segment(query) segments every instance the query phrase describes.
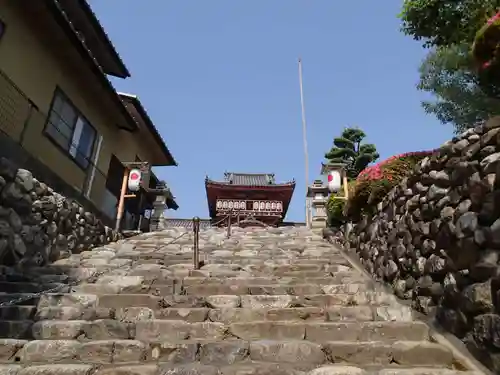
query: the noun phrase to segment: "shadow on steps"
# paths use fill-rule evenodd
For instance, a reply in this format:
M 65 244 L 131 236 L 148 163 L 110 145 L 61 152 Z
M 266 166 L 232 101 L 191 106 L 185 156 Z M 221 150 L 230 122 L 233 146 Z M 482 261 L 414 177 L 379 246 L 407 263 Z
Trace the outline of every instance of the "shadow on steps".
M 73 283 L 82 278 L 81 270 L 66 266 L 47 265 L 40 267 L 30 267 L 0 266 L 0 338 L 19 339 L 33 339 L 33 325 L 37 320 L 46 319 L 47 311 L 38 311 L 45 310 L 42 299 L 51 298 L 51 304 L 58 303 L 53 299 L 63 298 L 57 294 L 69 292 Z

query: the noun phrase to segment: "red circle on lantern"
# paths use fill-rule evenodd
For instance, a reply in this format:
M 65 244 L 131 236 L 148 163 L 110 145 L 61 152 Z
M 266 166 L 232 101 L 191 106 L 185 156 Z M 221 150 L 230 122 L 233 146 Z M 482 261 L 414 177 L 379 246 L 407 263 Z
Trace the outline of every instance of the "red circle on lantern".
M 131 173 L 130 178 L 132 180 L 136 180 L 140 178 L 140 174 L 135 172 L 133 173 Z

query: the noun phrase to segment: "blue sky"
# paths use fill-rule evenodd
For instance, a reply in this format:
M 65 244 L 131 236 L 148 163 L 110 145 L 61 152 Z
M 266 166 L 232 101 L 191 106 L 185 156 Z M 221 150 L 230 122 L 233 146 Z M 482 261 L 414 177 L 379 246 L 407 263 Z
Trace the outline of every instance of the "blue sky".
M 398 15 L 402 0 L 371 1 L 293 0 L 193 0 L 103 1 L 91 0 L 91 4 L 133 76 L 126 80 L 112 80 L 117 89 L 138 95 L 179 163 L 178 167 L 161 168 L 157 173 L 168 182 L 180 206 L 178 212 L 168 211 L 170 217 L 208 217 L 204 180 L 206 174 L 215 179 L 221 179 L 225 171 L 250 172 L 273 172 L 280 181 L 296 179 L 297 185 L 287 220 L 303 221 L 305 184 L 297 58 L 302 56 L 308 133 L 310 181 L 318 177 L 325 152 L 345 126 L 359 126 L 368 134 L 367 141 L 376 144 L 382 159 L 398 153 L 435 148 L 452 135 L 452 127 L 442 125 L 433 117 L 425 114 L 419 103 L 424 96 L 414 88 L 418 78 L 417 68 L 425 53 L 420 44 L 400 33 Z

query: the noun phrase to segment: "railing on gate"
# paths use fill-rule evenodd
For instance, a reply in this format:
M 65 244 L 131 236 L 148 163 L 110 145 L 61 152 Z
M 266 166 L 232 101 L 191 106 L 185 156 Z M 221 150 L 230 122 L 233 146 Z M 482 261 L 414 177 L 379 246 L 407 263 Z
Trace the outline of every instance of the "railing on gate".
M 192 221 L 193 223 L 193 229 L 194 237 L 193 242 L 194 240 L 193 247 L 193 261 L 194 269 L 197 269 L 196 270 L 200 268 L 199 253 L 199 242 L 200 222 L 200 218 L 198 217 L 194 217 Z
M 191 221 L 193 232 L 194 237 L 193 240 L 193 263 L 194 269 L 200 269 L 199 248 L 199 239 L 201 219 L 198 217 L 194 217 Z M 210 227 L 215 227 L 227 220 L 227 225 L 226 238 L 231 238 L 232 219 L 232 215 L 228 214 L 215 223 L 211 223 Z M 236 217 L 239 226 L 240 221 L 239 213 Z M 189 226 L 185 225 L 183 226 L 187 228 Z

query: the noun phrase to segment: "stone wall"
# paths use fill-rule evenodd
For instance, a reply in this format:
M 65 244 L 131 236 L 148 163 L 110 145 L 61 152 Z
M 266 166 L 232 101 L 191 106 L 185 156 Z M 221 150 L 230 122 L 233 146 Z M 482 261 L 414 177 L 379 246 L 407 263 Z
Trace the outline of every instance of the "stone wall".
M 86 211 L 80 204 L 55 192 L 48 186 L 34 178 L 30 171 L 17 168 L 11 161 L 2 157 L 0 161 L 0 265 L 36 265 L 40 266 L 68 256 L 72 253 L 76 253 L 117 240 L 121 236 L 106 226 L 90 212 Z
M 88 199 L 84 197 L 80 191 L 66 182 L 54 171 L 30 153 L 17 141 L 5 134 L 0 129 L 0 157 L 5 157 L 20 168 L 29 170 L 40 181 L 42 181 L 60 194 L 68 198 L 78 201 L 86 210 L 95 214 L 105 225 L 112 226 L 114 225 L 112 218 L 109 217 L 103 212 L 99 210 L 101 209 Z M 95 181 L 106 178 L 101 171 L 96 170 Z
M 426 314 L 433 314 L 441 325 L 464 341 L 469 349 L 491 368 L 500 371 L 500 145 L 500 118 L 494 118 L 485 124 L 469 130 L 446 143 L 431 156 L 426 158 L 416 166 L 414 172 L 398 186 L 393 189 L 378 206 L 375 214 L 357 223 L 348 238 L 347 246 L 358 255 L 366 270 L 377 278 L 391 284 L 396 295 L 404 299 L 411 300 L 414 308 Z

